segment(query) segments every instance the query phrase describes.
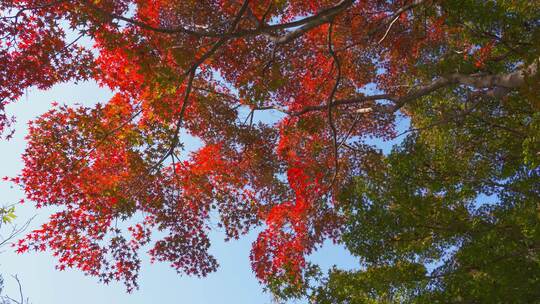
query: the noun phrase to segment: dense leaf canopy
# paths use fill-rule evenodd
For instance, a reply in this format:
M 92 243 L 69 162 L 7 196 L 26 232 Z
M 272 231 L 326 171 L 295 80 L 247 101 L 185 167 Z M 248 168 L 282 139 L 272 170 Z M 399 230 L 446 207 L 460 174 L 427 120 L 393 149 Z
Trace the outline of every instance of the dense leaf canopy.
M 217 224 L 230 240 L 263 226 L 250 255 L 255 276 L 280 298 L 308 296 L 318 303 L 463 302 L 482 303 L 533 302 L 540 298 L 540 206 L 540 90 L 538 70 L 540 51 L 540 6 L 537 1 L 513 0 L 393 0 L 385 1 L 225 0 L 203 1 L 150 0 L 0 0 L 0 130 L 9 138 L 13 119 L 4 110 L 30 87 L 45 89 L 64 81 L 94 80 L 116 93 L 110 101 L 91 107 L 56 106 L 31 123 L 22 174 L 10 179 L 23 188 L 29 201 L 58 210 L 48 222 L 19 242 L 18 251 L 49 250 L 58 258 L 58 268 L 75 267 L 106 282 L 120 279 L 130 290 L 136 286 L 140 251 L 146 247 L 152 260 L 167 262 L 180 273 L 203 276 L 217 269 L 218 262 L 209 252 L 209 230 Z M 362 262 L 355 271 L 332 269 L 327 276 L 305 258 L 328 239 L 344 244 Z M 373 144 L 372 138 L 403 140 L 387 155 Z M 201 141 L 202 148 L 186 152 L 185 138 L 188 134 Z M 411 128 L 403 135 L 395 130 L 408 121 Z M 271 122 L 264 112 L 278 113 Z M 90 37 L 93 47 L 79 42 Z

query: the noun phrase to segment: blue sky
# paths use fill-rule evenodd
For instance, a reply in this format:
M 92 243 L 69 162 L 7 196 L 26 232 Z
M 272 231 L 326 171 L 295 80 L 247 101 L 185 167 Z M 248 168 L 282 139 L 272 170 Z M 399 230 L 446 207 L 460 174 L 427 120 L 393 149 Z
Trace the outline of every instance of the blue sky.
M 17 295 L 17 287 L 10 275 L 17 274 L 23 285 L 25 295 L 35 304 L 60 304 L 67 303 L 88 304 L 92 303 L 119 304 L 173 303 L 202 304 L 230 303 L 243 304 L 272 303 L 271 296 L 263 291 L 251 270 L 249 263 L 249 252 L 256 233 L 250 234 L 238 241 L 223 243 L 223 233 L 215 232 L 212 236 L 211 252 L 216 256 L 220 264 L 219 270 L 205 278 L 193 278 L 179 275 L 165 264 L 151 264 L 144 258 L 140 278 L 140 289 L 128 295 L 123 285 L 116 283 L 105 285 L 98 283 L 95 278 L 85 276 L 76 270 L 58 271 L 54 269 L 55 261 L 49 252 L 16 255 L 10 247 L 4 247 L 0 256 L 0 272 L 5 278 L 5 290 L 7 294 Z M 69 83 L 56 86 L 46 91 L 31 90 L 17 103 L 8 107 L 8 111 L 17 117 L 16 133 L 14 138 L 8 142 L 0 140 L 0 176 L 15 176 L 22 168 L 21 155 L 25 147 L 24 137 L 27 133 L 27 122 L 49 110 L 53 101 L 70 105 L 77 103 L 91 105 L 97 102 L 106 102 L 111 95 L 109 91 L 91 83 L 73 84 Z M 327 243 L 323 248 L 314 254 L 310 259 L 325 268 L 335 265 L 346 268 L 355 268 L 359 264 L 340 247 Z M 45 222 L 51 211 L 46 209 L 36 210 L 30 201 L 17 208 L 17 222 L 21 223 L 35 215 L 30 230 Z M 0 205 L 12 204 L 23 198 L 23 192 L 2 181 L 0 185 Z

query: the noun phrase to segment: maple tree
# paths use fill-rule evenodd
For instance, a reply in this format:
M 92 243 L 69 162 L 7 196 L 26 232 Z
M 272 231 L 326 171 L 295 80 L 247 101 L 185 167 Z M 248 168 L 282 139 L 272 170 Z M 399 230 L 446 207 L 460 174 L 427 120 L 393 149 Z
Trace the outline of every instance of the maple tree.
M 459 123 L 442 135 L 426 131 L 481 111 L 484 103 L 494 107 L 482 112 L 488 121 L 487 133 L 513 128 L 490 121 L 500 116 L 519 117 L 525 126 L 517 150 L 523 165 L 536 173 L 538 162 L 538 115 L 539 5 L 533 1 L 441 1 L 425 0 L 367 1 L 271 1 L 80 0 L 70 1 L 3 0 L 0 5 L 0 129 L 9 136 L 12 119 L 5 113 L 5 105 L 15 101 L 30 87 L 46 89 L 59 82 L 93 79 L 116 93 L 109 102 L 91 107 L 56 106 L 31 123 L 22 174 L 10 180 L 24 188 L 27 198 L 39 207 L 56 206 L 60 211 L 18 243 L 18 251 L 49 249 L 59 260 L 58 268 L 75 267 L 106 282 L 120 280 L 133 290 L 140 265 L 139 250 L 148 246 L 152 260 L 167 262 L 181 273 L 202 276 L 216 270 L 218 263 L 209 252 L 208 232 L 216 221 L 229 239 L 237 238 L 258 226 L 265 226 L 252 248 L 251 261 L 257 278 L 285 298 L 307 292 L 309 278 L 317 271 L 305 258 L 327 239 L 348 244 L 356 219 L 367 217 L 353 202 L 367 194 L 373 201 L 389 202 L 400 198 L 377 192 L 380 187 L 401 187 L 402 177 L 417 174 L 417 161 L 431 162 L 439 154 L 421 154 L 410 160 L 397 150 L 394 163 L 376 166 L 382 176 L 370 173 L 382 155 L 369 145 L 369 138 L 394 139 L 399 116 L 411 118 L 411 133 L 426 134 L 420 145 L 433 141 L 427 150 L 446 151 L 440 139 L 468 129 Z M 184 133 L 198 138 L 204 145 L 198 150 L 185 154 Z M 282 113 L 276 121 L 266 122 L 260 118 L 269 111 Z M 349 187 L 369 175 L 367 189 Z M 92 48 L 77 42 L 82 38 L 92 38 Z M 467 176 L 459 176 L 453 186 L 462 185 Z M 451 161 L 466 163 L 472 160 L 464 156 Z M 500 159 L 493 157 L 487 165 L 499 165 Z M 414 144 L 402 148 L 414 155 Z M 352 253 L 365 256 L 365 251 L 353 249 Z M 454 210 L 450 207 L 439 210 L 445 214 Z M 499 175 L 496 183 L 512 175 Z M 464 141 L 452 141 L 455 148 Z M 417 191 L 428 191 L 425 185 Z

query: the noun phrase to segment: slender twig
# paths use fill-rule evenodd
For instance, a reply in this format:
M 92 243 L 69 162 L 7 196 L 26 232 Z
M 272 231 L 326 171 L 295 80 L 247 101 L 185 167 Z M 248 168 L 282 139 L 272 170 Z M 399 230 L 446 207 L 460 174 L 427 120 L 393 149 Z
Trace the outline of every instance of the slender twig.
M 389 25 L 385 33 L 382 38 L 378 41 L 379 44 L 383 42 L 387 36 L 395 22 L 399 19 L 400 16 L 399 15 L 395 17 Z
M 11 230 L 7 236 L 3 237 L 0 241 L 0 247 L 1 247 L 10 243 L 13 239 L 19 235 L 28 228 L 31 222 L 35 217 L 36 216 L 34 216 L 29 219 L 23 223 L 24 224 L 20 226 L 16 225 L 11 225 Z

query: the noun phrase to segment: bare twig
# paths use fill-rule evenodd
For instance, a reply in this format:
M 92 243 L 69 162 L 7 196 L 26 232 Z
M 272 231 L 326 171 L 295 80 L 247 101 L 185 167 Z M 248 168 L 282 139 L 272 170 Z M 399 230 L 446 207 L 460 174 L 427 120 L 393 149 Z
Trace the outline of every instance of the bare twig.
M 19 297 L 19 301 L 9 296 L 0 296 L 0 299 L 1 303 L 6 304 L 28 304 L 29 302 L 28 298 L 25 300 L 21 282 L 17 275 L 12 275 L 12 277 L 16 282 L 18 286 Z
M 22 224 L 21 226 L 15 225 L 11 225 L 11 229 L 7 236 L 0 236 L 0 247 L 10 244 L 10 242 L 28 228 L 31 222 L 35 217 L 36 216 L 33 216 Z
M 382 38 L 378 41 L 379 44 L 383 42 L 387 36 L 395 22 L 399 19 L 399 15 L 395 17 L 389 25 L 385 33 Z

